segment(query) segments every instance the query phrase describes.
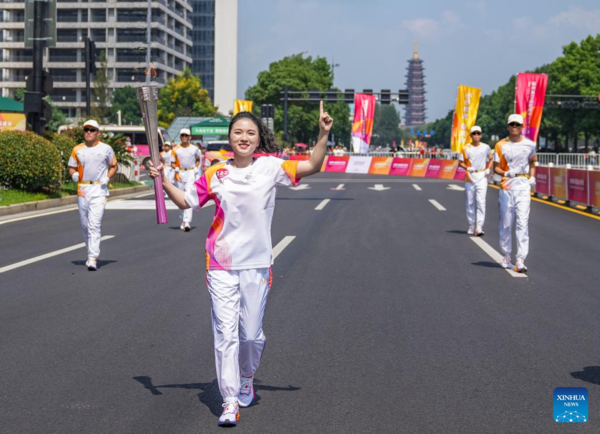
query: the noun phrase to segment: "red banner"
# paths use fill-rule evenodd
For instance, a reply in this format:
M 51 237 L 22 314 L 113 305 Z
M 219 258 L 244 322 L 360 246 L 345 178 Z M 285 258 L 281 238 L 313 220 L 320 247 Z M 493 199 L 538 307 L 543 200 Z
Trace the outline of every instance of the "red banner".
M 590 201 L 592 206 L 600 208 L 600 171 L 589 171 L 589 183 Z
M 329 156 L 325 164 L 325 172 L 345 173 L 350 157 L 346 156 Z
M 588 172 L 584 170 L 576 170 L 572 169 L 567 171 L 568 193 L 568 200 L 588 204 L 588 185 L 587 180 L 588 176 Z
M 548 78 L 546 74 L 539 74 L 519 73 L 517 78 L 516 89 L 516 107 L 515 112 L 523 117 L 524 121 L 524 126 L 522 134 L 536 143 L 540 128 Z
M 548 195 L 550 195 L 550 168 L 548 167 L 538 166 L 536 169 L 536 186 L 535 188 L 536 192 Z
M 409 158 L 394 158 L 390 170 L 389 175 L 402 176 L 407 176 L 409 175 L 413 159 Z
M 430 178 L 439 178 L 441 173 L 442 168 L 443 160 L 435 159 L 430 159 L 430 161 L 426 172 L 425 177 Z
M 363 94 L 357 93 L 355 96 L 355 110 L 351 136 L 352 145 L 354 152 L 361 153 L 367 153 L 370 142 L 373 129 L 373 124 L 376 101 L 376 96 L 371 94 Z
M 456 172 L 454 176 L 454 180 L 463 180 L 465 179 L 466 171 L 462 167 L 458 166 Z

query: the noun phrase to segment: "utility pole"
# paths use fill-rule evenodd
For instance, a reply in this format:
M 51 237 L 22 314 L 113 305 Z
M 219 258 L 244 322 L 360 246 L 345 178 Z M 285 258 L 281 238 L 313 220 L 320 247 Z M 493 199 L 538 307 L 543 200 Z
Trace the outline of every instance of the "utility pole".
M 42 103 L 43 81 L 43 50 L 44 44 L 43 33 L 44 25 L 43 25 L 45 2 L 38 0 L 34 2 L 33 55 L 33 66 L 32 70 L 33 92 L 33 99 L 36 109 L 30 113 L 30 120 L 33 131 L 37 134 L 42 134 L 43 130 L 42 118 Z
M 340 64 L 336 63 L 332 58 L 331 70 L 332 68 L 332 83 L 334 83 L 335 75 L 335 68 L 340 66 Z
M 283 140 L 286 141 L 288 140 L 288 122 L 287 118 L 288 112 L 288 88 L 286 85 L 284 88 L 284 104 L 283 123 L 284 131 L 282 137 Z

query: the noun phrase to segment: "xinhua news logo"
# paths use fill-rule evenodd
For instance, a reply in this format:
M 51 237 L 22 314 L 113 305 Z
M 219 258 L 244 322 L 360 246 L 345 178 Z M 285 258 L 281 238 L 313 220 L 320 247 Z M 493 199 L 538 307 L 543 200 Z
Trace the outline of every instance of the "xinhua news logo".
M 553 417 L 555 422 L 566 423 L 571 423 L 588 422 L 588 390 L 583 387 L 559 387 L 554 390 L 554 394 Z

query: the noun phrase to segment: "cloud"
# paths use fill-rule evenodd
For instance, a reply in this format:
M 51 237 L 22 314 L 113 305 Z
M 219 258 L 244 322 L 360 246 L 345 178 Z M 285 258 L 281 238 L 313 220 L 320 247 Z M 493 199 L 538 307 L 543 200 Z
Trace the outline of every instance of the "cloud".
M 464 27 L 464 26 L 459 15 L 451 11 L 443 11 L 439 19 L 423 18 L 419 18 L 411 20 L 405 20 L 400 23 L 400 28 L 412 34 L 419 39 L 426 40 L 432 40 L 437 39 L 442 36 L 446 36 L 452 33 L 456 30 Z
M 548 24 L 554 26 L 566 26 L 582 28 L 588 31 L 597 32 L 600 27 L 600 9 L 597 10 L 587 11 L 579 7 L 575 7 L 569 11 L 561 12 L 548 20 Z

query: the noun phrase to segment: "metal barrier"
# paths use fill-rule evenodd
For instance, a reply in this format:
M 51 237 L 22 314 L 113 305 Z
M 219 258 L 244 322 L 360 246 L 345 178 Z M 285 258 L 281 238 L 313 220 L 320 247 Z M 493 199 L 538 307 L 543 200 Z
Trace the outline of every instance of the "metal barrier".
M 346 152 L 342 155 L 337 156 L 364 156 L 376 157 L 399 158 L 423 158 L 432 159 L 430 158 L 441 159 L 454 160 L 458 159 L 459 153 L 454 152 L 450 153 L 439 153 L 425 152 L 423 155 L 418 152 L 407 152 L 399 151 L 394 153 L 390 152 L 376 152 L 364 153 Z M 327 153 L 331 156 L 336 156 L 334 153 Z
M 538 153 L 537 156 L 538 163 L 543 166 L 553 166 L 566 167 L 570 164 L 571 168 L 587 169 L 589 165 L 596 169 L 600 169 L 600 155 L 594 154 L 585 154 L 579 153 L 575 154 L 563 153 L 559 154 L 551 153 Z
M 140 168 L 139 170 L 140 162 L 140 158 L 141 157 L 137 156 L 133 158 L 133 162 L 131 162 L 130 166 L 122 165 L 124 164 L 119 163 L 117 173 L 123 175 L 129 181 L 139 181 L 140 175 Z

